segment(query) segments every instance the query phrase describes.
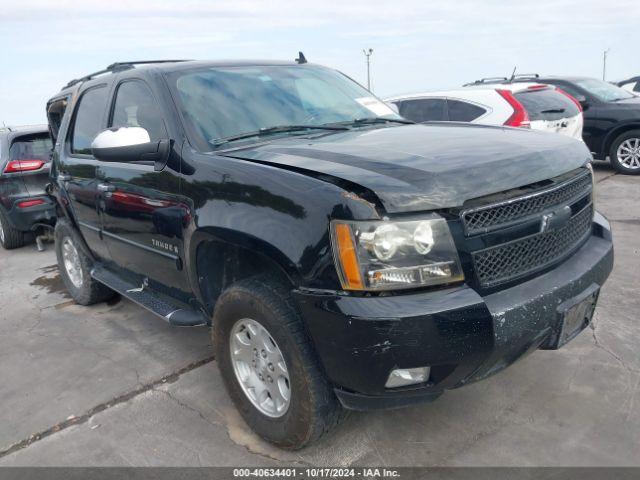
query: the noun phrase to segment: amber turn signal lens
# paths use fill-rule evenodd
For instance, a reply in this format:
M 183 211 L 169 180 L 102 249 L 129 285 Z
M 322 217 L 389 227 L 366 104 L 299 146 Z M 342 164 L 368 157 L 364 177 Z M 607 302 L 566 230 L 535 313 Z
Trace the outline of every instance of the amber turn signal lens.
M 364 288 L 353 240 L 349 226 L 345 224 L 335 224 L 335 234 L 338 246 L 338 251 L 340 263 L 342 268 L 344 288 L 352 290 L 363 290 Z

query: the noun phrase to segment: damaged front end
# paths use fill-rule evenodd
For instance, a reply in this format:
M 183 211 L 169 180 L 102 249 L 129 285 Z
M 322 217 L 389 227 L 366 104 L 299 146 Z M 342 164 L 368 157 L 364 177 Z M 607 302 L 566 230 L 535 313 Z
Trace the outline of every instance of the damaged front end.
M 356 409 L 388 408 L 432 400 L 443 392 L 491 376 L 537 348 L 557 349 L 573 338 L 589 324 L 600 290 L 614 265 L 610 224 L 594 209 L 592 175 L 588 168 L 580 168 L 547 181 L 469 202 L 449 215 L 448 222 L 460 259 L 465 281 L 460 284 L 381 294 L 339 294 L 298 291 L 296 298 L 324 368 L 335 387 L 336 393 L 346 407 Z

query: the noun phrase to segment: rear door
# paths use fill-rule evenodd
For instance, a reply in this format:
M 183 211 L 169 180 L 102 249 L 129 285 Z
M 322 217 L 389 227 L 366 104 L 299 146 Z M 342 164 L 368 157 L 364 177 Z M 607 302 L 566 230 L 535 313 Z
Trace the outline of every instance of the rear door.
M 117 266 L 141 280 L 147 280 L 153 288 L 161 291 L 167 287 L 171 290 L 164 292 L 176 296 L 181 296 L 176 290 L 184 290 L 186 279 L 182 265 L 183 231 L 189 220 L 189 207 L 180 195 L 179 175 L 167 167 L 160 171 L 155 171 L 153 162 L 124 163 L 116 162 L 103 162 L 100 169 L 100 186 L 107 190 L 103 204 L 104 236 L 113 260 Z M 142 127 L 148 132 L 151 142 L 169 138 L 164 113 L 152 90 L 146 82 L 136 78 L 128 78 L 117 85 L 112 103 L 109 127 Z
M 523 106 L 527 112 L 530 120 L 532 129 L 558 133 L 581 140 L 582 136 L 583 120 L 582 114 L 576 103 L 562 93 L 551 87 L 533 88 L 518 92 L 514 92 L 514 96 Z
M 419 123 L 431 121 L 444 121 L 448 120 L 446 109 L 446 100 L 443 98 L 418 98 L 403 100 L 397 103 L 400 115 L 412 121 Z

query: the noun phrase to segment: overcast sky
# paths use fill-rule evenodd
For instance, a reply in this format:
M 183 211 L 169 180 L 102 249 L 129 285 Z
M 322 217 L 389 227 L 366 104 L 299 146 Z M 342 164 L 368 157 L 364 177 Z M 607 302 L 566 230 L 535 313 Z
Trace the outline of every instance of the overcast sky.
M 372 90 L 380 96 L 406 92 L 454 87 L 483 76 L 508 75 L 516 65 L 520 72 L 602 76 L 602 50 L 610 48 L 607 79 L 617 79 L 640 74 L 640 2 L 636 0 L 531 0 L 527 1 L 469 0 L 397 0 L 393 2 L 354 0 L 295 1 L 241 0 L 190 0 L 174 1 L 152 0 L 0 0 L 0 64 L 0 123 L 21 124 L 45 122 L 44 103 L 69 80 L 100 69 L 115 61 L 172 58 L 215 59 L 293 59 L 301 49 L 310 61 L 337 68 L 364 84 L 367 76 L 362 49 L 372 47 Z

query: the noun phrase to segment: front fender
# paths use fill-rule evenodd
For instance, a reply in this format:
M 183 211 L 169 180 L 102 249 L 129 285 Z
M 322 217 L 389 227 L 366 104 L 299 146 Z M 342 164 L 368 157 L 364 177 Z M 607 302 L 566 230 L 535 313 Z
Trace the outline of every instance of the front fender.
M 185 153 L 193 174 L 183 175 L 182 193 L 192 204 L 193 219 L 191 232 L 187 231 L 185 237 L 185 250 L 189 256 L 189 265 L 193 266 L 198 247 L 204 241 L 216 241 L 239 247 L 266 257 L 276 263 L 297 287 L 337 289 L 339 285 L 330 248 L 329 225 L 331 218 L 379 218 L 375 206 L 361 199 L 337 185 L 290 170 L 239 159 L 201 154 L 192 151 Z

